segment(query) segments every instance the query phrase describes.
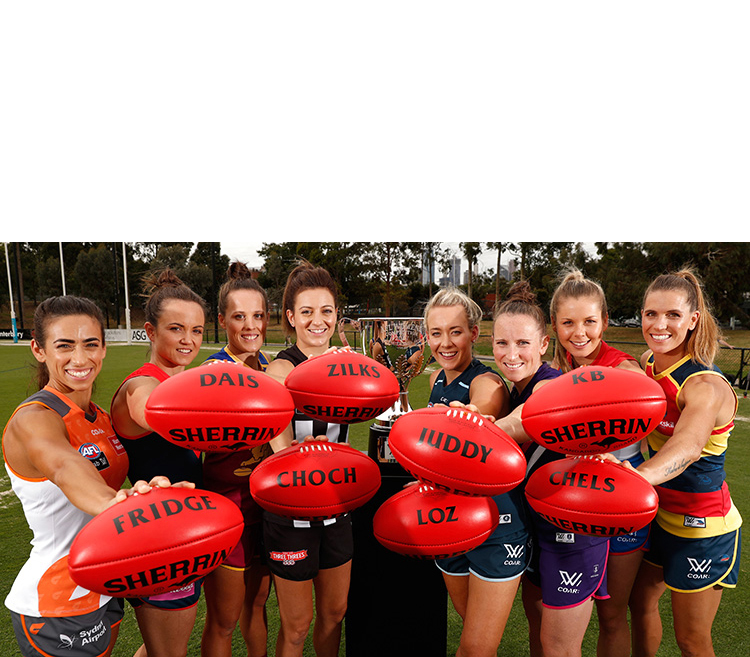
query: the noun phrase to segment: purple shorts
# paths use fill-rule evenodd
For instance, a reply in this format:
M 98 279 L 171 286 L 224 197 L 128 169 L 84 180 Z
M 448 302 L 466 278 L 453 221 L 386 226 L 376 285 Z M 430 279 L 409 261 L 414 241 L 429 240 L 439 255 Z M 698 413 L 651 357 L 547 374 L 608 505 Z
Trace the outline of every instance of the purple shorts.
M 559 609 L 577 606 L 592 598 L 599 599 L 609 598 L 606 583 L 606 570 L 609 547 L 609 540 L 562 532 L 557 532 L 557 539 L 555 543 L 537 542 L 534 546 L 531 563 L 525 574 L 529 582 L 542 590 L 542 604 L 546 607 Z

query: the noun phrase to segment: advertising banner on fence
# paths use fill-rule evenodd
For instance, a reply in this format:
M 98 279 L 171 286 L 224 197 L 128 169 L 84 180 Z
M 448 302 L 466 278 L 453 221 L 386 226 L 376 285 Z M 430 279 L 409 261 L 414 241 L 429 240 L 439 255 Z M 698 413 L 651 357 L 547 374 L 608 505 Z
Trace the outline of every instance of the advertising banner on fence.
M 128 342 L 128 329 L 107 329 L 105 332 L 105 340 L 107 343 L 120 342 Z M 134 328 L 130 330 L 130 342 L 143 343 L 149 342 L 146 332 L 144 328 Z

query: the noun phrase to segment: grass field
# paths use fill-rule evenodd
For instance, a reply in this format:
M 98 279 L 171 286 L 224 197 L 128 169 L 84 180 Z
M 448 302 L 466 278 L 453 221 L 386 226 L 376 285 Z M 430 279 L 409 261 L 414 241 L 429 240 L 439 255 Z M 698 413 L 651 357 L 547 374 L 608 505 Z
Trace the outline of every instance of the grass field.
M 3 529 L 0 541 L 3 556 L 0 562 L 0 599 L 4 600 L 15 576 L 28 555 L 31 535 L 18 502 L 10 488 L 8 477 L 4 470 L 0 473 L 0 525 Z M 714 627 L 714 641 L 717 655 L 729 657 L 744 657 L 750 653 L 750 628 L 745 617 L 750 607 L 750 589 L 747 584 L 747 558 L 741 568 L 740 581 L 737 589 L 726 591 Z M 0 420 L 3 427 L 16 405 L 35 390 L 31 382 L 34 362 L 27 345 L 2 344 L 0 350 Z M 750 401 L 741 394 L 736 428 L 731 440 L 727 463 L 728 483 L 734 499 L 741 512 L 750 514 Z M 110 345 L 103 370 L 98 380 L 94 400 L 107 409 L 112 395 L 123 378 L 147 358 L 147 346 Z M 526 622 L 519 599 L 514 608 L 498 654 L 516 656 L 528 655 Z M 130 657 L 140 645 L 140 638 L 132 611 L 127 605 L 126 615 L 114 653 L 115 657 Z M 18 654 L 8 612 L 4 606 L 0 606 L 0 655 L 14 656 Z M 665 635 L 659 656 L 670 657 L 679 655 L 671 630 L 669 599 L 665 596 L 662 602 L 662 613 L 665 623 Z M 410 395 L 413 408 L 426 406 L 428 395 L 426 374 L 412 381 Z M 449 628 L 448 655 L 455 654 L 460 633 L 460 620 L 448 603 Z M 200 656 L 200 636 L 205 615 L 205 606 L 201 600 L 198 611 L 198 619 L 190 643 L 189 656 Z M 350 435 L 355 447 L 366 451 L 368 435 L 368 425 L 353 425 Z M 278 625 L 278 610 L 273 592 L 268 605 L 270 631 L 269 644 L 272 648 Z M 609 329 L 607 336 L 608 341 L 637 342 L 641 332 L 625 329 L 622 335 L 618 329 Z M 584 642 L 583 655 L 594 655 L 597 632 L 595 613 Z M 730 342 L 737 347 L 750 347 L 750 334 L 746 332 L 731 334 Z M 234 655 L 245 655 L 243 642 L 236 632 L 234 644 Z M 204 346 L 205 356 L 218 348 L 215 344 Z M 486 343 L 479 348 L 479 353 L 491 353 Z M 304 655 L 314 655 L 309 640 Z M 633 344 L 633 353 L 640 353 L 644 346 Z M 413 591 L 414 601 L 418 604 L 420 591 Z M 725 351 L 738 358 L 740 351 Z M 747 551 L 747 539 L 743 539 L 743 551 Z M 269 345 L 268 352 L 273 353 L 276 349 Z M 341 655 L 345 654 L 342 641 Z

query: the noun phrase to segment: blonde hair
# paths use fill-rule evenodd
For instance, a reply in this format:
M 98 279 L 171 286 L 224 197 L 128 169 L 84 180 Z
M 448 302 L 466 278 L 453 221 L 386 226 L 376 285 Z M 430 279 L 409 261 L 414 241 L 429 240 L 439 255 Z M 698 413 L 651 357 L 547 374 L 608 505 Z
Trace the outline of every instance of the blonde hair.
M 700 363 L 705 366 L 712 366 L 717 353 L 720 334 L 718 324 L 711 311 L 710 304 L 704 293 L 702 281 L 691 267 L 685 267 L 679 271 L 658 276 L 649 286 L 644 294 L 644 309 L 646 299 L 650 293 L 658 291 L 675 291 L 684 294 L 691 313 L 698 311 L 699 317 L 695 328 L 687 332 L 687 351 L 693 361 Z
M 606 319 L 608 315 L 606 299 L 602 286 L 592 280 L 585 278 L 581 271 L 576 268 L 571 268 L 563 271 L 561 281 L 553 294 L 550 306 L 550 314 L 553 330 L 556 334 L 555 319 L 560 304 L 563 299 L 595 298 L 601 308 L 602 320 Z M 555 344 L 554 366 L 564 372 L 570 371 L 572 369 L 568 360 L 568 352 L 561 344 L 559 338 Z
M 472 329 L 479 324 L 482 318 L 482 309 L 468 295 L 458 288 L 449 286 L 441 289 L 433 295 L 425 307 L 423 315 L 423 320 L 426 327 L 428 327 L 428 317 L 430 310 L 436 307 L 447 307 L 459 305 L 463 307 L 465 312 L 469 328 Z

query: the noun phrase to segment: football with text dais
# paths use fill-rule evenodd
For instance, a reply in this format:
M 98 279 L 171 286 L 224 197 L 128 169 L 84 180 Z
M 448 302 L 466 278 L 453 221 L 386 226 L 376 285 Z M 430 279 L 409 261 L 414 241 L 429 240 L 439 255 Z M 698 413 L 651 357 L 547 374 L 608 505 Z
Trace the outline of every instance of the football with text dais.
M 283 430 L 291 421 L 294 411 L 294 402 L 284 385 L 263 373 L 235 363 L 216 362 L 186 370 L 171 377 L 158 385 L 150 395 L 145 408 L 145 420 L 158 433 L 170 442 L 189 449 L 204 451 L 227 451 L 250 448 L 269 441 Z

